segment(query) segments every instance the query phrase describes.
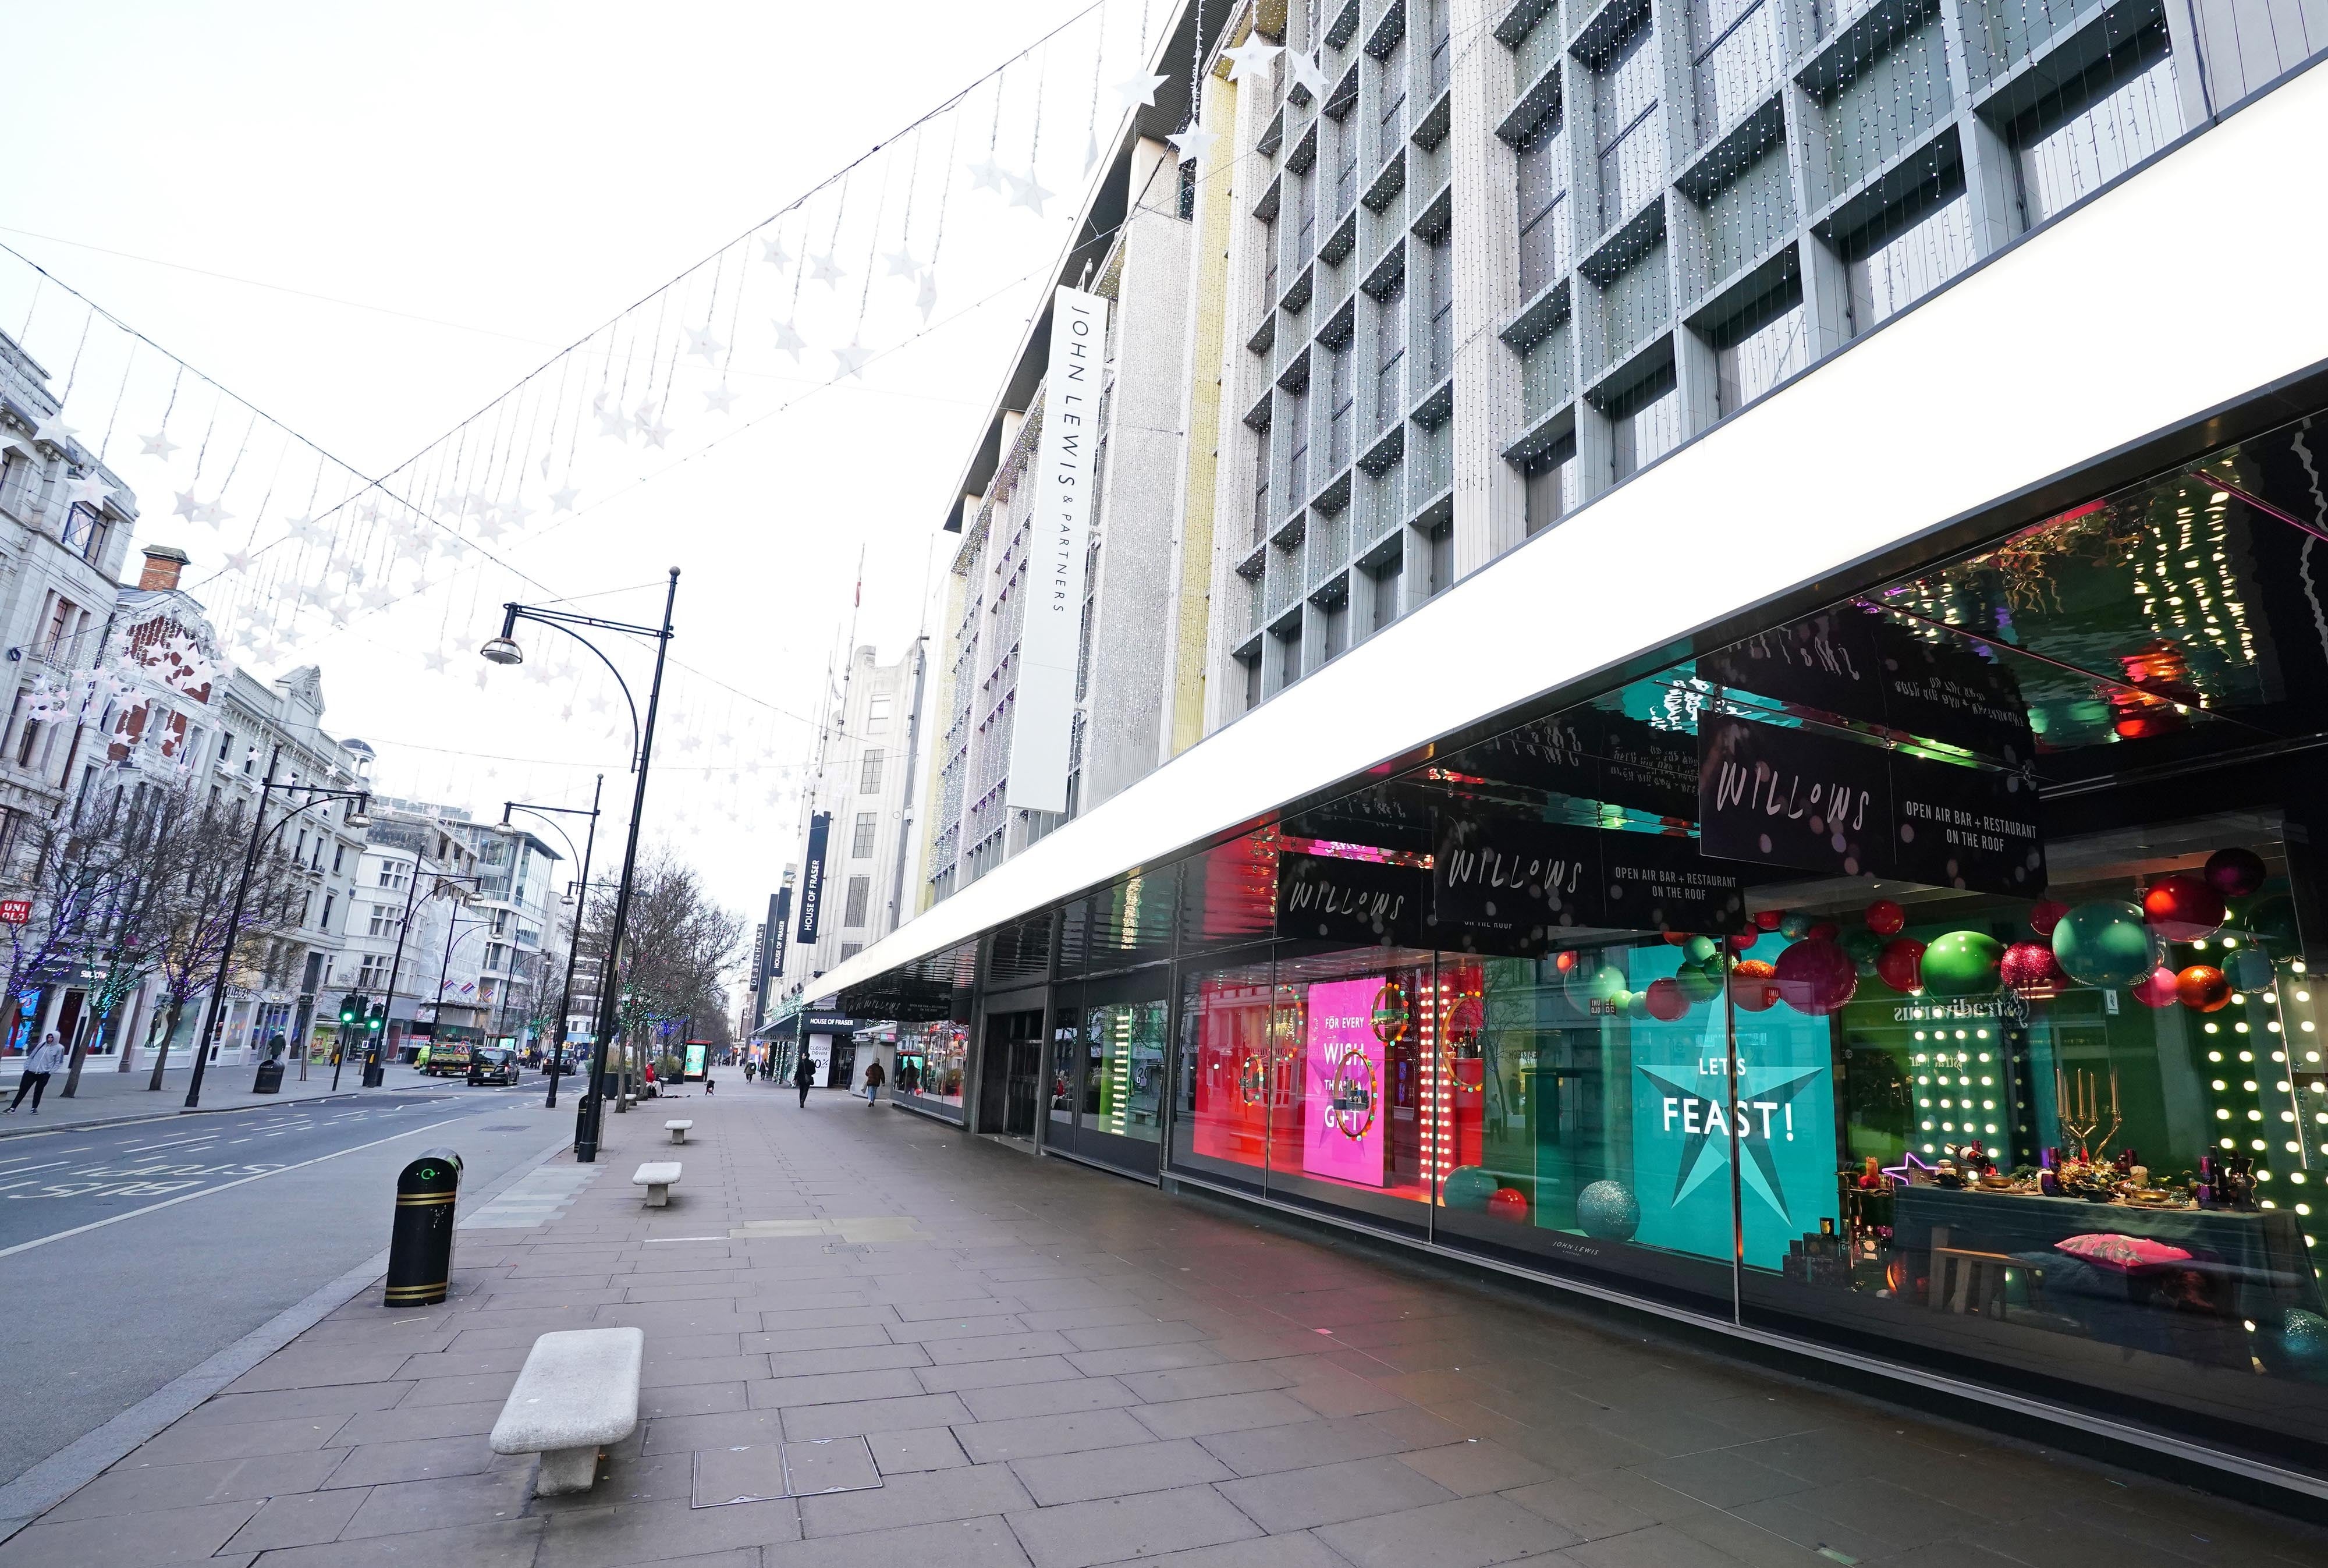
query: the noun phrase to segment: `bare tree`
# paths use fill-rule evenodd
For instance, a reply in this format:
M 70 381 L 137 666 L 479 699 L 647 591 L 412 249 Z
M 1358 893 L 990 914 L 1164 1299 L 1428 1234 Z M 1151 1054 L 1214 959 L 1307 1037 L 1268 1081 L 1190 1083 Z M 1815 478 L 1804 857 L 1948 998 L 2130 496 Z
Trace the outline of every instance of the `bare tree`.
M 101 1047 L 120 1008 L 158 963 L 164 921 L 174 906 L 174 887 L 185 870 L 190 840 L 179 831 L 188 816 L 196 814 L 191 785 L 183 782 L 165 792 L 135 784 L 117 797 L 116 872 L 102 895 L 102 908 L 89 933 L 82 963 L 96 974 L 72 1045 L 70 1071 L 61 1095 L 75 1095 L 87 1056 Z M 128 1052 L 121 1056 L 122 1071 L 128 1067 Z
M 616 977 L 617 1033 L 627 1041 L 649 1039 L 653 1024 L 718 1014 L 725 1009 L 722 974 L 731 967 L 744 938 L 743 919 L 709 901 L 693 868 L 681 863 L 667 847 L 656 847 L 638 865 Z M 592 900 L 577 939 L 586 951 L 604 953 L 612 922 L 613 895 L 604 892 Z

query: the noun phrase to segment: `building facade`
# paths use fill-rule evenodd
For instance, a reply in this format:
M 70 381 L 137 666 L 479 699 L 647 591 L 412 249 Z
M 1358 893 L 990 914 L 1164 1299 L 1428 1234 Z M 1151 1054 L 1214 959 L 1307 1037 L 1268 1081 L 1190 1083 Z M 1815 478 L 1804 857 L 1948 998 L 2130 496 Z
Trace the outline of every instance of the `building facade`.
M 1913 1388 L 1965 1415 L 2303 1509 L 2328 1494 L 2328 1314 L 2313 1190 L 2328 1177 L 2328 1092 L 2312 975 L 2328 957 L 2328 873 L 2316 854 L 2328 645 L 2318 610 L 2327 536 L 2328 306 L 2312 276 L 2318 213 L 2284 199 L 2328 138 L 2328 16 L 2314 8 L 1980 0 L 1839 7 L 1741 1 L 1349 5 L 1181 14 L 1152 67 L 1169 84 L 1128 127 L 1056 277 L 1068 287 L 1118 275 L 1116 315 L 1143 275 L 1117 263 L 1147 140 L 1209 146 L 1177 182 L 1187 259 L 1169 653 L 1122 690 L 1127 709 L 1157 713 L 1158 765 L 1056 821 L 992 824 L 932 859 L 929 909 L 815 981 L 842 1018 L 894 1020 L 908 1109 L 1180 1189 L 1196 1189 L 1686 1324 L 1816 1375 Z M 998 563 L 966 572 L 932 760 L 940 772 L 1009 712 L 1010 579 Z M 1024 547 L 1008 509 L 1048 347 L 1038 327 L 1023 344 L 949 522 L 994 564 Z M 973 766 L 945 831 L 994 783 Z M 1094 523 L 1103 558 L 1121 542 L 1107 495 Z M 1203 62 L 1201 108 L 1169 80 Z M 2247 215 L 2230 243 L 2197 212 Z

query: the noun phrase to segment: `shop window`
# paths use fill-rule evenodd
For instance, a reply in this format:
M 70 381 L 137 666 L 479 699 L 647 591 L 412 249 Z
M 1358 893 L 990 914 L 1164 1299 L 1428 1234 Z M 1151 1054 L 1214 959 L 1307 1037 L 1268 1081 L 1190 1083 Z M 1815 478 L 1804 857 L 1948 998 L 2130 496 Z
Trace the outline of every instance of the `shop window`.
M 1621 481 L 1678 446 L 1683 435 L 1680 399 L 1674 368 L 1669 362 L 1642 384 L 1611 401 L 1607 411 L 1610 421 L 1611 482 Z
M 967 1031 L 963 1026 L 950 1021 L 901 1027 L 897 1045 L 896 1092 L 959 1112 L 962 1103 L 963 1076 L 967 1053 Z
M 1854 336 L 1870 331 L 1967 268 L 1975 258 L 1968 200 L 1963 193 L 1959 172 L 1949 189 L 1931 205 L 1909 211 L 1895 222 L 1857 238 L 1847 263 L 1851 325 Z
M 1548 451 L 1530 461 L 1525 472 L 1525 518 L 1526 532 L 1531 536 L 1558 522 L 1578 505 L 1575 440 L 1572 435 L 1562 437 Z
M 1773 292 L 1708 335 L 1715 352 L 1717 415 L 1727 417 L 1808 365 L 1810 352 L 1798 279 L 1790 279 L 1786 287 Z
M 1167 1007 L 1161 1000 L 1088 1008 L 1083 1017 L 1084 1056 L 1078 1131 L 1153 1144 L 1160 1138 Z

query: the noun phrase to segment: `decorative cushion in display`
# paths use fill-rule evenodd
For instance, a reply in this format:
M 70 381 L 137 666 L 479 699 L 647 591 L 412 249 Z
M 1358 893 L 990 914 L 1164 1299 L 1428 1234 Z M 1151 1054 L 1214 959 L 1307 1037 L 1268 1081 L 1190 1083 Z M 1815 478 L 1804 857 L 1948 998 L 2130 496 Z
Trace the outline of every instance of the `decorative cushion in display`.
M 2142 902 L 2145 921 L 2171 941 L 2186 942 L 2208 937 L 2222 925 L 2227 914 L 2222 896 L 2201 877 L 2176 874 L 2157 878 L 2144 893 Z
M 2052 949 L 2064 972 L 2081 983 L 2105 989 L 2124 989 L 2150 975 L 2159 963 L 2151 930 L 2144 922 L 2142 911 L 2131 904 L 2112 900 L 2095 900 L 2071 908 L 2053 928 Z
M 2131 1274 L 2188 1262 L 2192 1255 L 2186 1250 L 2148 1239 L 2111 1233 L 2098 1233 L 2073 1236 L 2054 1244 L 2054 1249 L 2093 1265 Z
M 1525 1223 L 1528 1217 L 1530 1206 L 1525 1195 L 1512 1188 L 1499 1188 L 1491 1197 L 1488 1205 L 1488 1212 L 1494 1217 L 1515 1223 Z
M 2251 850 L 2241 847 L 2228 847 L 2215 852 L 2207 861 L 2203 873 L 2206 880 L 2218 893 L 2227 898 L 2248 897 L 2261 887 L 2267 875 L 2267 868 L 2262 859 Z
M 1897 937 L 1886 944 L 1876 962 L 1877 974 L 1887 986 L 1904 994 L 1920 991 L 1922 984 L 1920 968 L 1926 944 L 1913 938 Z
M 1621 1182 L 1606 1178 L 1591 1183 L 1579 1194 L 1577 1205 L 1580 1225 L 1586 1234 L 1600 1239 L 1629 1240 L 1638 1229 L 1642 1212 L 1636 1196 Z
M 2004 950 L 2003 944 L 1983 931 L 1952 931 L 1930 943 L 1921 958 L 1920 972 L 1924 989 L 1935 997 L 1961 998 L 1988 995 L 1997 989 L 1999 967 Z
M 1824 1017 L 1839 1009 L 1852 1000 L 1858 983 L 1855 966 L 1838 943 L 1822 938 L 1796 941 L 1780 953 L 1773 968 L 1780 999 L 1807 1016 Z
M 2176 978 L 2176 996 L 2185 1007 L 2200 1012 L 2214 1012 L 2228 1005 L 2233 993 L 2231 984 L 2223 972 L 2209 965 L 2189 965 Z
M 1449 1208 L 1478 1213 L 1484 1213 L 1498 1186 L 1493 1178 L 1478 1165 L 1458 1167 L 1449 1172 L 1442 1183 L 1441 1192 L 1444 1204 Z
M 2269 990 L 2274 982 L 2273 966 L 2267 955 L 2259 949 L 2247 948 L 2234 952 L 2222 965 L 2225 975 L 2235 991 L 2244 994 L 2259 994 Z

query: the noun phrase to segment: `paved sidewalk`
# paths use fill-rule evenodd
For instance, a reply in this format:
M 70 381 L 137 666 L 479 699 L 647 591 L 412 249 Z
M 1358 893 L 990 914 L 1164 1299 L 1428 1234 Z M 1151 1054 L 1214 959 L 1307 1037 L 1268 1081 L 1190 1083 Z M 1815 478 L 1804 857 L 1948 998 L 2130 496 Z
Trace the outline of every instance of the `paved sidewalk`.
M 1231 1213 L 1065 1163 L 1041 1160 L 849 1097 L 743 1091 L 685 1103 L 697 1125 L 684 1151 L 662 1142 L 659 1107 L 608 1122 L 612 1151 L 593 1175 L 553 1160 L 530 1195 L 459 1233 L 453 1301 L 390 1313 L 371 1289 L 0 1546 L 0 1568 L 139 1568 L 162 1563 L 333 1568 L 391 1563 L 510 1568 L 810 1568 L 1169 1563 L 1179 1568 L 1734 1568 L 1734 1564 L 1944 1568 L 2322 1564 L 2328 1536 L 2184 1490 L 1931 1422 L 1271 1231 Z M 532 1498 L 532 1460 L 493 1457 L 485 1439 L 535 1335 L 587 1325 L 636 1324 L 649 1336 L 640 1430 L 610 1451 L 589 1495 Z M 668 1210 L 643 1209 L 630 1169 L 670 1153 L 686 1167 Z
M 36 1114 L 28 1101 L 14 1114 L 0 1114 L 0 1138 L 76 1127 L 140 1121 L 181 1114 L 192 1074 L 191 1066 L 167 1068 L 161 1091 L 149 1091 L 150 1066 L 122 1074 L 111 1059 L 97 1058 L 87 1063 L 74 1098 L 61 1098 L 66 1075 L 54 1074 Z M 310 1064 L 308 1079 L 300 1081 L 296 1063 L 290 1065 L 277 1094 L 251 1094 L 256 1066 L 211 1065 L 205 1072 L 200 1113 L 260 1108 L 333 1096 L 331 1066 Z M 397 1090 L 441 1084 L 452 1081 L 427 1076 L 399 1063 L 385 1067 L 385 1089 Z M 361 1064 L 351 1062 L 342 1072 L 338 1095 L 361 1090 Z M 13 1067 L 0 1082 L 0 1108 L 14 1099 L 18 1077 Z

